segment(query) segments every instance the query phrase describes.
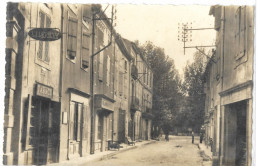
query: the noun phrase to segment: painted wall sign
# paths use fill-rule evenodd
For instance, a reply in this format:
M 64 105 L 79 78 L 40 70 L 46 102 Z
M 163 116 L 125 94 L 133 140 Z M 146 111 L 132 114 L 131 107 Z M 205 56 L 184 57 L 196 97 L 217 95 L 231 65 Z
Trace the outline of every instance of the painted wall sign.
M 61 32 L 54 28 L 35 28 L 31 30 L 30 30 L 28 34 L 30 37 L 36 40 L 45 41 L 53 41 L 57 40 L 61 38 L 62 34 Z
M 36 95 L 39 96 L 45 97 L 48 98 L 52 98 L 53 94 L 53 88 L 40 84 L 36 84 L 37 88 L 36 86 Z

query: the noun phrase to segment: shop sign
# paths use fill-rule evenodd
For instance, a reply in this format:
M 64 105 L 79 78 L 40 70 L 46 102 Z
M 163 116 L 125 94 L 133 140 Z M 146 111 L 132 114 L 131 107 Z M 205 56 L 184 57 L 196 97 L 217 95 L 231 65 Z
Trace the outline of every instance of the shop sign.
M 39 96 L 45 97 L 48 98 L 52 98 L 53 96 L 53 88 L 51 87 L 45 86 L 47 85 L 37 84 L 36 91 L 36 95 Z
M 99 108 L 108 110 L 113 111 L 114 111 L 114 104 L 111 102 L 101 97 L 99 98 L 97 98 L 95 102 L 96 102 L 96 107 Z
M 35 28 L 31 30 L 28 33 L 28 35 L 32 38 L 36 40 L 45 41 L 53 41 L 57 40 L 61 38 L 62 34 L 59 30 L 56 29 L 58 28 Z

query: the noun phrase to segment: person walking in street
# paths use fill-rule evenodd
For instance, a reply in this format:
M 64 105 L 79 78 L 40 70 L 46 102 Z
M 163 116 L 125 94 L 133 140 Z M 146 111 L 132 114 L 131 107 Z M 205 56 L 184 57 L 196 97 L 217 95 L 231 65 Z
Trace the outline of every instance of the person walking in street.
M 166 132 L 165 135 L 165 141 L 168 142 L 169 140 L 169 132 Z
M 202 143 L 204 135 L 202 131 L 200 134 L 200 143 Z
M 192 130 L 192 144 L 194 144 L 194 132 Z

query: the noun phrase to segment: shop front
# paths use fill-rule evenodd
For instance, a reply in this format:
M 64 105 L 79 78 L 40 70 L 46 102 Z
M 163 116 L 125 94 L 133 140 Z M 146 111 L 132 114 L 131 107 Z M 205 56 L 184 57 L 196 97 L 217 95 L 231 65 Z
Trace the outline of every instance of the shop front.
M 58 161 L 59 131 L 60 103 L 56 101 L 53 101 L 53 88 L 49 86 L 39 83 L 35 83 L 35 90 L 33 95 L 29 94 L 25 104 L 24 125 L 24 129 L 23 136 L 24 140 L 25 157 L 24 159 L 26 164 L 46 164 L 56 162 Z
M 114 112 L 114 100 L 105 96 L 106 95 L 96 95 L 95 98 L 95 132 L 94 147 L 94 151 L 97 152 L 102 152 L 108 150 L 108 147 L 109 143 L 113 142 L 113 136 L 114 128 L 113 130 Z
M 69 144 L 68 157 L 69 159 L 73 159 L 79 157 L 86 156 L 90 151 L 90 122 L 91 120 L 89 104 L 89 95 L 72 88 L 69 88 L 70 95 L 69 108 L 69 119 L 68 117 L 69 125 Z

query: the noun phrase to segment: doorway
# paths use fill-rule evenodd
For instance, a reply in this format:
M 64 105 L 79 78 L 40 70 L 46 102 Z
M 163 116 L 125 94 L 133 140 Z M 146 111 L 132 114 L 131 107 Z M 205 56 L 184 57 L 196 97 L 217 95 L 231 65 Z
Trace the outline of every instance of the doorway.
M 59 104 L 51 101 L 50 100 L 41 98 L 33 97 L 32 99 L 31 114 L 30 118 L 29 139 L 29 144 L 33 147 L 32 154 L 33 163 L 36 164 L 45 164 L 50 163 L 57 162 L 58 145 L 59 131 Z

